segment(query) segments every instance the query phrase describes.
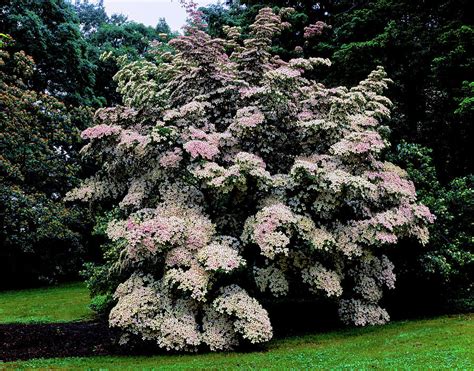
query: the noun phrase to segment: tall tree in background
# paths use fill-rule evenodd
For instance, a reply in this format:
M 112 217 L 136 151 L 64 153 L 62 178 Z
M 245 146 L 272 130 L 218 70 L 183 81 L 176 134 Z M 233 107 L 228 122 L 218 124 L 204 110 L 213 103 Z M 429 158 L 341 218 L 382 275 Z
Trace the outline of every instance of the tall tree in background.
M 11 0 L 0 4 L 0 29 L 2 52 L 0 79 L 0 221 L 2 228 L 0 232 L 0 286 L 13 283 L 19 285 L 53 281 L 77 275 L 86 253 L 84 246 L 90 243 L 90 217 L 86 208 L 65 204 L 60 201 L 65 193 L 75 185 L 77 173 L 88 172 L 77 163 L 80 140 L 78 133 L 90 124 L 91 110 L 83 106 L 94 107 L 121 102 L 115 95 L 115 85 L 111 78 L 118 70 L 118 58 L 133 60 L 145 53 L 151 41 L 158 38 L 161 33 L 170 33 L 165 20 L 159 19 L 155 28 L 131 22 L 121 15 L 107 16 L 102 3 L 77 2 L 76 7 L 63 0 Z M 105 52 L 111 53 L 113 58 L 101 60 L 100 55 Z M 17 39 L 14 43 L 8 33 Z
M 464 0 L 408 1 L 378 0 L 368 2 L 350 12 L 341 14 L 334 18 L 333 33 L 334 39 L 332 49 L 336 72 L 329 77 L 334 81 L 355 82 L 374 66 L 381 64 L 385 66 L 390 77 L 395 81 L 390 94 L 395 106 L 392 123 L 393 137 L 398 143 L 402 139 L 416 142 L 433 149 L 434 161 L 442 181 L 446 182 L 456 176 L 472 173 L 469 148 L 474 136 L 468 112 L 455 113 L 460 99 L 464 98 L 463 82 L 474 80 L 474 31 L 472 15 L 466 12 L 468 1 Z
M 116 85 L 112 78 L 119 71 L 119 65 L 116 61 L 120 58 L 132 61 L 145 55 L 151 42 L 157 40 L 165 41 L 173 34 L 163 17 L 159 18 L 155 28 L 128 20 L 126 16 L 119 14 L 115 14 L 109 17 L 106 12 L 102 1 L 92 3 L 86 0 L 75 2 L 75 9 L 79 17 L 82 31 L 89 45 L 91 60 L 97 68 L 94 89 L 95 95 L 100 98 L 102 104 L 114 105 L 122 101 L 116 90 Z M 108 54 L 108 58 L 100 58 L 103 54 Z
M 125 56 L 130 60 L 134 60 L 143 54 L 151 41 L 168 39 L 159 35 L 172 33 L 164 20 L 157 18 L 156 28 L 129 21 L 122 15 L 108 16 L 102 2 L 77 1 L 74 3 L 63 0 L 8 0 L 0 6 L 0 32 L 11 35 L 15 40 L 14 51 L 23 50 L 34 58 L 36 65 L 30 84 L 34 90 L 47 92 L 68 104 L 78 105 L 99 106 L 118 103 L 119 98 L 115 92 L 116 86 L 113 82 L 112 78 L 119 68 L 115 60 L 121 56 Z M 104 51 L 114 56 L 106 61 L 99 60 Z
M 0 32 L 11 35 L 15 39 L 14 52 L 23 50 L 36 61 L 36 67 L 30 83 L 35 90 L 46 92 L 61 99 L 66 103 L 79 104 L 94 104 L 95 95 L 93 90 L 94 80 L 94 65 L 89 58 L 89 49 L 86 41 L 81 34 L 78 18 L 70 4 L 62 0 L 8 0 L 0 5 Z
M 0 250 L 0 287 L 18 285 L 50 282 L 58 279 L 76 276 L 84 255 L 83 240 L 82 235 L 87 235 L 87 220 L 84 216 L 84 210 L 76 207 L 67 208 L 61 200 L 67 191 L 76 184 L 76 178 L 80 169 L 77 159 L 79 140 L 78 127 L 85 127 L 84 122 L 90 121 L 90 111 L 86 109 L 68 108 L 60 101 L 48 94 L 31 90 L 28 86 L 34 70 L 34 61 L 23 52 L 8 52 L 4 45 L 0 51 Z
M 99 0 L 98 2 L 90 2 L 87 0 L 82 1 L 76 0 L 74 4 L 75 10 L 79 18 L 82 33 L 87 36 L 94 32 L 98 30 L 101 25 L 108 22 L 109 18 L 104 7 L 103 0 Z

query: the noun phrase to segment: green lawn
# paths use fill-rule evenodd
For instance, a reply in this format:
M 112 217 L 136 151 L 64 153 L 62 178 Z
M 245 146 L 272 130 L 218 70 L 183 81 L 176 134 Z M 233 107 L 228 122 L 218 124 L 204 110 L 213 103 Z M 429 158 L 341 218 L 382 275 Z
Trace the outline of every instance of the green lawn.
M 0 292 L 0 323 L 18 323 L 41 322 L 45 323 L 52 322 L 62 322 L 79 320 L 90 318 L 93 313 L 88 307 L 90 300 L 88 291 L 84 284 L 80 283 L 74 283 L 49 288 L 13 291 Z
M 296 368 L 300 369 L 315 368 L 346 368 L 359 369 L 363 368 L 396 369 L 440 369 L 445 368 L 474 369 L 474 315 L 460 315 L 423 320 L 398 322 L 383 326 L 348 330 L 275 340 L 270 343 L 267 351 L 248 353 L 214 353 L 183 355 L 161 355 L 150 357 L 119 357 L 115 356 L 82 358 L 72 358 L 37 360 L 0 364 L 0 369 L 37 368 L 97 369 L 120 368 L 138 369 L 167 368 L 183 369 L 198 368 L 224 369 L 229 368 L 264 368 L 269 369 Z

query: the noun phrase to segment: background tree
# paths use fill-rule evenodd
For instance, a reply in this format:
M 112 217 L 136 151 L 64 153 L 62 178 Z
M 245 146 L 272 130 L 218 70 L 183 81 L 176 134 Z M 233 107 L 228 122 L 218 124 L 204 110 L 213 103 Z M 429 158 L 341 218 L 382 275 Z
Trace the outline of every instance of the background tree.
M 23 51 L 34 58 L 36 65 L 34 73 L 29 83 L 33 89 L 39 92 L 45 92 L 60 99 L 66 103 L 95 105 L 95 95 L 93 89 L 95 76 L 94 71 L 94 63 L 90 60 L 88 44 L 80 32 L 79 19 L 71 5 L 63 0 L 8 0 L 0 5 L 0 32 L 11 35 L 15 40 L 13 52 Z
M 102 3 L 76 2 L 75 7 L 64 0 L 38 1 L 11 0 L 0 4 L 2 44 L 8 43 L 8 54 L 5 50 L 1 75 L 0 118 L 1 200 L 0 199 L 2 277 L 11 277 L 1 281 L 3 285 L 26 285 L 77 277 L 83 259 L 94 257 L 87 248 L 96 242 L 90 235 L 92 217 L 87 209 L 78 205 L 64 205 L 61 200 L 65 193 L 75 185 L 78 174 L 86 174 L 93 168 L 86 164 L 81 168 L 77 161 L 80 139 L 78 133 L 91 124 L 91 107 L 119 103 L 112 77 L 118 70 L 118 59 L 134 60 L 145 53 L 151 41 L 159 37 L 162 32 L 170 32 L 166 22 L 159 20 L 156 29 L 129 21 L 122 15 L 107 16 Z M 106 51 L 113 56 L 101 61 L 100 55 Z M 19 38 L 13 42 L 8 34 L 14 35 Z M 29 56 L 29 52 L 35 56 L 35 64 Z
M 115 59 L 125 55 L 129 60 L 133 60 L 144 53 L 150 42 L 154 40 L 166 40 L 162 33 L 172 34 L 164 19 L 158 19 L 156 28 L 129 21 L 122 15 L 108 16 L 102 2 L 77 1 L 73 4 L 64 0 L 9 0 L 0 5 L 0 32 L 11 35 L 15 40 L 15 51 L 23 50 L 36 61 L 36 67 L 30 82 L 34 90 L 47 92 L 68 104 L 93 106 L 95 107 L 118 102 L 112 77 L 119 70 Z M 99 60 L 103 52 L 110 52 L 113 56 L 106 61 Z
M 416 144 L 402 142 L 397 146 L 392 158 L 394 162 L 405 168 L 416 186 L 419 199 L 437 216 L 436 224 L 430 227 L 430 242 L 427 248 L 419 248 L 412 244 L 405 242 L 400 250 L 393 256 L 395 263 L 402 267 L 399 275 L 398 292 L 392 300 L 396 302 L 404 301 L 408 296 L 412 306 L 401 308 L 403 315 L 412 314 L 420 315 L 426 312 L 426 307 L 431 307 L 439 313 L 461 310 L 469 310 L 474 307 L 474 283 L 473 279 L 474 263 L 474 246 L 472 236 L 472 227 L 474 223 L 474 179 L 472 175 L 456 178 L 444 186 L 440 183 L 433 163 L 431 150 Z M 408 260 L 412 263 L 402 265 L 401 262 Z
M 427 2 L 379 0 L 370 2 L 352 11 L 335 17 L 333 27 L 334 42 L 333 53 L 334 64 L 338 66 L 337 73 L 329 77 L 335 81 L 357 81 L 367 70 L 378 64 L 384 65 L 394 82 L 390 95 L 395 104 L 392 124 L 393 136 L 396 143 L 402 140 L 413 141 L 433 149 L 433 158 L 442 182 L 448 182 L 454 177 L 472 173 L 473 169 L 469 153 L 469 144 L 473 138 L 472 127 L 465 116 L 455 114 L 459 99 L 463 96 L 463 81 L 473 81 L 474 30 L 472 16 L 467 11 L 468 1 L 458 1 L 440 0 Z
M 102 24 L 109 22 L 109 18 L 107 14 L 102 0 L 94 2 L 90 2 L 89 0 L 79 1 L 81 0 L 76 0 L 74 4 L 75 11 L 79 18 L 82 33 L 87 37 L 92 33 L 97 31 Z
M 163 17 L 158 20 L 155 28 L 128 20 L 126 16 L 118 14 L 108 17 L 102 2 L 92 3 L 85 1 L 76 2 L 75 9 L 79 16 L 82 30 L 90 49 L 90 59 L 96 67 L 94 89 L 95 95 L 100 98 L 102 105 L 113 105 L 121 102 L 120 97 L 116 91 L 117 87 L 113 80 L 113 76 L 119 71 L 118 59 L 133 61 L 140 57 L 145 55 L 152 41 L 166 41 L 174 36 Z M 105 53 L 108 58 L 101 58 Z
M 77 148 L 79 144 L 79 128 L 83 128 L 90 119 L 90 110 L 68 108 L 60 101 L 45 93 L 29 89 L 29 83 L 34 71 L 33 59 L 22 52 L 11 52 L 3 46 L 0 52 L 0 253 L 0 287 L 9 287 L 51 282 L 60 279 L 75 277 L 85 255 L 84 242 L 88 227 L 84 209 L 76 207 L 66 207 L 62 201 L 64 194 L 78 183 L 76 181 L 80 167 L 77 160 Z

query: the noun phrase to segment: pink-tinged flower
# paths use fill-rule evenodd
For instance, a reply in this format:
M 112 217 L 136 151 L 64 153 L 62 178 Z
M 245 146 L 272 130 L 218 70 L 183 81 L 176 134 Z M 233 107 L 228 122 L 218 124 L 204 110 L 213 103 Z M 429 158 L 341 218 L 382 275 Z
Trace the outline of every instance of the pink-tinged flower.
M 382 232 L 377 232 L 375 236 L 375 237 L 380 243 L 385 244 L 393 244 L 397 243 L 398 239 L 396 235 L 392 233 Z
M 86 129 L 82 132 L 81 137 L 84 139 L 99 139 L 106 136 L 117 135 L 121 133 L 122 129 L 118 126 L 112 125 L 101 124 L 96 126 Z
M 242 98 L 249 98 L 255 96 L 253 95 L 261 94 L 265 92 L 266 92 L 266 88 L 262 87 L 250 87 L 248 88 L 243 88 L 239 91 L 241 95 Z
M 209 348 L 213 351 L 228 349 L 232 349 L 239 344 L 237 334 L 234 329 L 233 322 L 230 316 L 226 314 L 219 313 L 210 305 L 205 307 L 205 313 L 202 322 L 203 333 L 202 334 L 202 341 L 209 346 Z
M 287 246 L 290 242 L 289 233 L 285 233 L 280 230 L 290 226 L 296 223 L 297 219 L 286 205 L 280 204 L 276 204 L 264 208 L 256 214 L 254 219 L 250 218 L 246 224 L 247 233 L 244 230 L 244 235 L 249 232 L 251 241 L 252 240 L 260 247 L 262 255 L 270 259 L 274 259 L 277 253 L 287 255 L 289 250 Z
M 304 282 L 309 285 L 311 291 L 316 292 L 322 291 L 326 293 L 324 294 L 329 297 L 333 296 L 338 297 L 342 295 L 343 291 L 341 284 L 341 278 L 336 272 L 329 270 L 317 262 L 312 265 L 302 270 L 301 275 Z
M 189 267 L 194 259 L 193 253 L 188 249 L 184 246 L 178 246 L 178 247 L 171 249 L 166 256 L 165 263 L 166 267 L 173 267 L 180 266 Z
M 258 343 L 264 341 L 268 341 L 272 336 L 272 327 L 266 310 L 261 306 L 257 300 L 249 296 L 245 290 L 236 285 L 230 285 L 222 289 L 222 294 L 213 301 L 213 306 L 217 312 L 231 316 L 237 319 L 234 323 L 235 330 L 242 335 L 242 337 L 253 343 Z
M 126 147 L 129 147 L 134 144 L 146 145 L 150 142 L 150 138 L 147 136 L 142 135 L 139 133 L 135 131 L 129 130 L 123 130 L 120 135 L 120 140 L 119 145 L 122 145 Z
M 254 169 L 260 168 L 265 169 L 266 165 L 262 158 L 256 155 L 246 152 L 240 152 L 234 157 L 234 162 L 240 166 L 240 168 L 245 170 Z
M 261 111 L 257 107 L 249 106 L 251 107 L 246 107 L 238 110 L 236 115 L 236 119 L 235 126 L 242 129 L 249 128 L 253 128 L 260 124 L 264 122 L 265 117 Z
M 312 24 L 304 28 L 304 37 L 305 39 L 309 39 L 318 36 L 320 36 L 325 28 L 329 28 L 327 24 L 321 21 L 318 21 L 314 24 Z
M 136 224 L 133 220 L 129 219 L 126 224 L 126 228 L 129 230 L 133 230 L 136 226 Z
M 366 131 L 364 132 L 355 132 L 350 134 L 343 139 L 332 146 L 331 148 L 334 154 L 337 155 L 345 156 L 353 154 L 362 154 L 370 152 L 375 153 L 379 152 L 386 147 L 386 143 L 382 138 L 379 133 L 372 131 Z
M 353 128 L 357 130 L 360 130 L 366 128 L 373 128 L 379 126 L 379 123 L 377 119 L 371 116 L 359 114 L 350 117 L 350 122 Z
M 426 221 L 433 224 L 436 218 L 435 215 L 433 215 L 429 209 L 429 208 L 424 205 L 420 204 L 417 204 L 413 206 L 413 211 L 414 215 L 418 218 Z
M 169 269 L 165 274 L 163 278 L 164 283 L 171 287 L 176 287 L 181 291 L 190 293 L 191 298 L 201 301 L 205 301 L 205 296 L 208 290 L 210 274 L 199 265 L 196 263 L 192 263 L 188 269 L 174 268 Z
M 240 257 L 237 250 L 225 243 L 214 242 L 199 250 L 199 252 L 197 256 L 199 261 L 203 264 L 204 268 L 209 271 L 218 271 L 229 272 L 245 264 L 244 258 Z
M 373 180 L 377 183 L 379 187 L 389 194 L 402 195 L 406 197 L 411 200 L 415 200 L 416 196 L 416 192 L 414 184 L 409 180 L 402 178 L 400 175 L 393 171 L 383 171 L 381 172 L 367 172 L 366 175 L 369 180 Z
M 205 141 L 199 140 L 192 140 L 184 144 L 184 148 L 191 156 L 193 158 L 201 157 L 205 159 L 212 160 L 219 152 L 218 147 Z
M 303 121 L 308 121 L 314 118 L 314 115 L 312 111 L 308 110 L 304 110 L 297 115 L 298 119 L 298 120 Z
M 177 147 L 172 150 L 165 152 L 159 161 L 160 165 L 164 167 L 165 168 L 177 168 L 183 158 L 182 155 L 182 150 Z
M 297 78 L 301 76 L 301 72 L 300 70 L 285 66 L 283 66 L 274 70 L 268 71 L 267 74 L 268 77 L 275 80 L 283 80 L 283 81 L 296 79 Z
M 208 135 L 202 130 L 192 127 L 189 129 L 191 139 L 196 140 L 200 140 L 207 141 L 208 137 Z

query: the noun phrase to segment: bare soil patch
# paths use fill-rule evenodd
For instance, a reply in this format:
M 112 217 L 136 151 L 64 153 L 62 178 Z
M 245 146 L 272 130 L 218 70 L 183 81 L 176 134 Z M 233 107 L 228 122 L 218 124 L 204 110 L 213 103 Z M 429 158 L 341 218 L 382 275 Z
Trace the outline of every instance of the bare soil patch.
M 106 354 L 116 353 L 117 349 L 112 340 L 114 333 L 108 326 L 107 321 L 97 321 L 93 322 L 78 322 L 43 324 L 0 324 L 0 361 L 6 361 L 25 360 L 35 358 L 70 357 L 77 356 L 107 355 Z

